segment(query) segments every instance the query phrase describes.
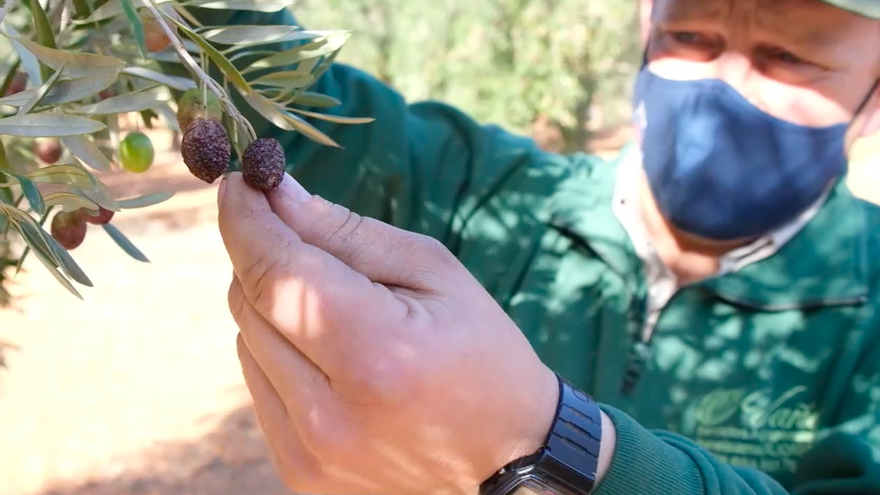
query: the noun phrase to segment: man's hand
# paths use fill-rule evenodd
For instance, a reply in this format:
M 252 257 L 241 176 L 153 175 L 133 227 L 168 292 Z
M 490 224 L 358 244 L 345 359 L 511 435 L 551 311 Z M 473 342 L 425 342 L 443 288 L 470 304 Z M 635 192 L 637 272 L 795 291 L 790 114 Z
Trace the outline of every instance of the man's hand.
M 541 362 L 517 327 L 466 269 L 439 242 L 355 214 L 308 193 L 288 175 L 279 188 L 265 195 L 246 186 L 237 172 L 221 184 L 219 207 L 220 230 L 235 271 L 229 294 L 229 306 L 240 329 L 238 351 L 246 382 L 254 399 L 256 412 L 278 468 L 288 488 L 304 493 L 407 495 L 476 493 L 479 484 L 507 463 L 539 449 L 555 414 L 558 390 L 555 375 Z

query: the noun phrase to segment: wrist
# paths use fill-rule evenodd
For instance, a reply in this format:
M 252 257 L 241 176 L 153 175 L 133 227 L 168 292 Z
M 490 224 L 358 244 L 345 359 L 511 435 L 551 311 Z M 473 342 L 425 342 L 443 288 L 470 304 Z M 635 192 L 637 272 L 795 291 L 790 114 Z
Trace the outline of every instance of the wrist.
M 548 389 L 556 391 L 552 415 L 532 417 L 532 423 L 542 426 L 530 435 L 522 438 L 524 447 L 510 456 L 511 460 L 481 485 L 481 492 L 485 495 L 507 495 L 529 493 L 551 493 L 561 495 L 584 495 L 590 493 L 609 469 L 614 455 L 616 440 L 614 426 L 610 418 L 602 412 L 597 403 L 584 393 L 575 389 L 565 380 L 554 373 L 555 386 Z

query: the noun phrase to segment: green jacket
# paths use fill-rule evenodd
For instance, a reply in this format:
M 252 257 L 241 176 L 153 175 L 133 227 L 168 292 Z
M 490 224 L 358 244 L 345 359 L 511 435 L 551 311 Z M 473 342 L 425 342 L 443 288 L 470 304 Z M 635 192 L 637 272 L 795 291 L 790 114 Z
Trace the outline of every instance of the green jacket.
M 297 134 L 280 131 L 251 111 L 245 112 L 262 136 L 275 136 L 286 148 L 290 171 L 310 191 L 366 215 L 442 240 L 507 310 L 548 365 L 599 400 L 616 425 L 619 444 L 611 469 L 596 491 L 597 495 L 674 494 L 880 494 L 880 410 L 880 315 L 877 311 L 880 279 L 880 209 L 853 197 L 841 181 L 814 219 L 776 254 L 731 273 L 689 286 L 675 294 L 659 315 L 651 347 L 631 394 L 622 393 L 621 382 L 637 362 L 633 339 L 646 320 L 647 283 L 642 264 L 627 234 L 612 212 L 612 198 L 618 162 L 581 154 L 562 156 L 541 152 L 531 140 L 511 135 L 498 127 L 480 125 L 456 109 L 438 102 L 406 103 L 400 94 L 361 71 L 337 63 L 313 88 L 345 102 L 334 114 L 375 117 L 371 125 L 347 125 L 313 122 L 343 146 L 342 150 L 319 145 Z M 289 24 L 295 21 L 289 13 L 259 14 L 213 11 L 199 13 L 206 24 Z

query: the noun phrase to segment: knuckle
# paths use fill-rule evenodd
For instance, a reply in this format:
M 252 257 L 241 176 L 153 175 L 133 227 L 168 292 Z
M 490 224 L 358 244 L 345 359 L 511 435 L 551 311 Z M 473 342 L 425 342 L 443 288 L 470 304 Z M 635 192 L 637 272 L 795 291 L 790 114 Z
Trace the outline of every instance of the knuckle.
M 358 230 L 362 222 L 363 217 L 343 206 L 334 204 L 330 208 L 330 216 L 331 228 L 327 229 L 323 240 L 341 244 L 345 243 L 351 240 Z
M 458 272 L 461 268 L 460 262 L 448 249 L 444 244 L 437 239 L 419 234 L 411 234 L 410 244 L 406 250 L 411 253 L 418 253 L 418 256 L 410 256 L 410 277 L 428 286 L 435 285 L 438 281 L 447 279 L 450 275 Z
M 360 360 L 356 369 L 349 370 L 352 384 L 358 396 L 368 398 L 366 402 L 391 406 L 410 400 L 419 387 L 419 369 L 412 361 L 393 356 L 388 353 L 383 353 L 376 357 Z
M 236 320 L 240 319 L 244 314 L 245 308 L 245 302 L 246 300 L 240 284 L 234 281 L 230 285 L 227 294 L 227 301 L 229 309 L 233 316 Z
M 284 279 L 290 268 L 289 245 L 281 246 L 272 256 L 259 256 L 247 267 L 243 271 L 240 280 L 248 299 L 255 305 L 272 304 L 267 299 L 276 289 L 279 282 Z
M 344 426 L 344 422 L 338 420 L 336 416 L 325 410 L 318 414 L 314 413 L 303 416 L 297 423 L 297 430 L 299 434 L 301 444 L 315 459 L 329 460 L 350 450 L 351 435 L 346 434 L 347 430 Z

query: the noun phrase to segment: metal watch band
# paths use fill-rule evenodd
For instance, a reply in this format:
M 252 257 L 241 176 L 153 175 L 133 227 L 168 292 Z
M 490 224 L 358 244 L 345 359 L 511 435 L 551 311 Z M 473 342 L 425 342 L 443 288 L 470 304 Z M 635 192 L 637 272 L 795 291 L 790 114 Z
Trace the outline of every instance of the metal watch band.
M 531 486 L 540 485 L 542 492 L 564 495 L 585 495 L 590 493 L 595 485 L 601 438 L 601 413 L 597 403 L 557 374 L 560 390 L 556 415 L 543 447 L 534 454 L 515 461 L 498 472 L 481 486 L 480 495 L 509 495 L 515 493 L 518 487 L 525 483 Z

